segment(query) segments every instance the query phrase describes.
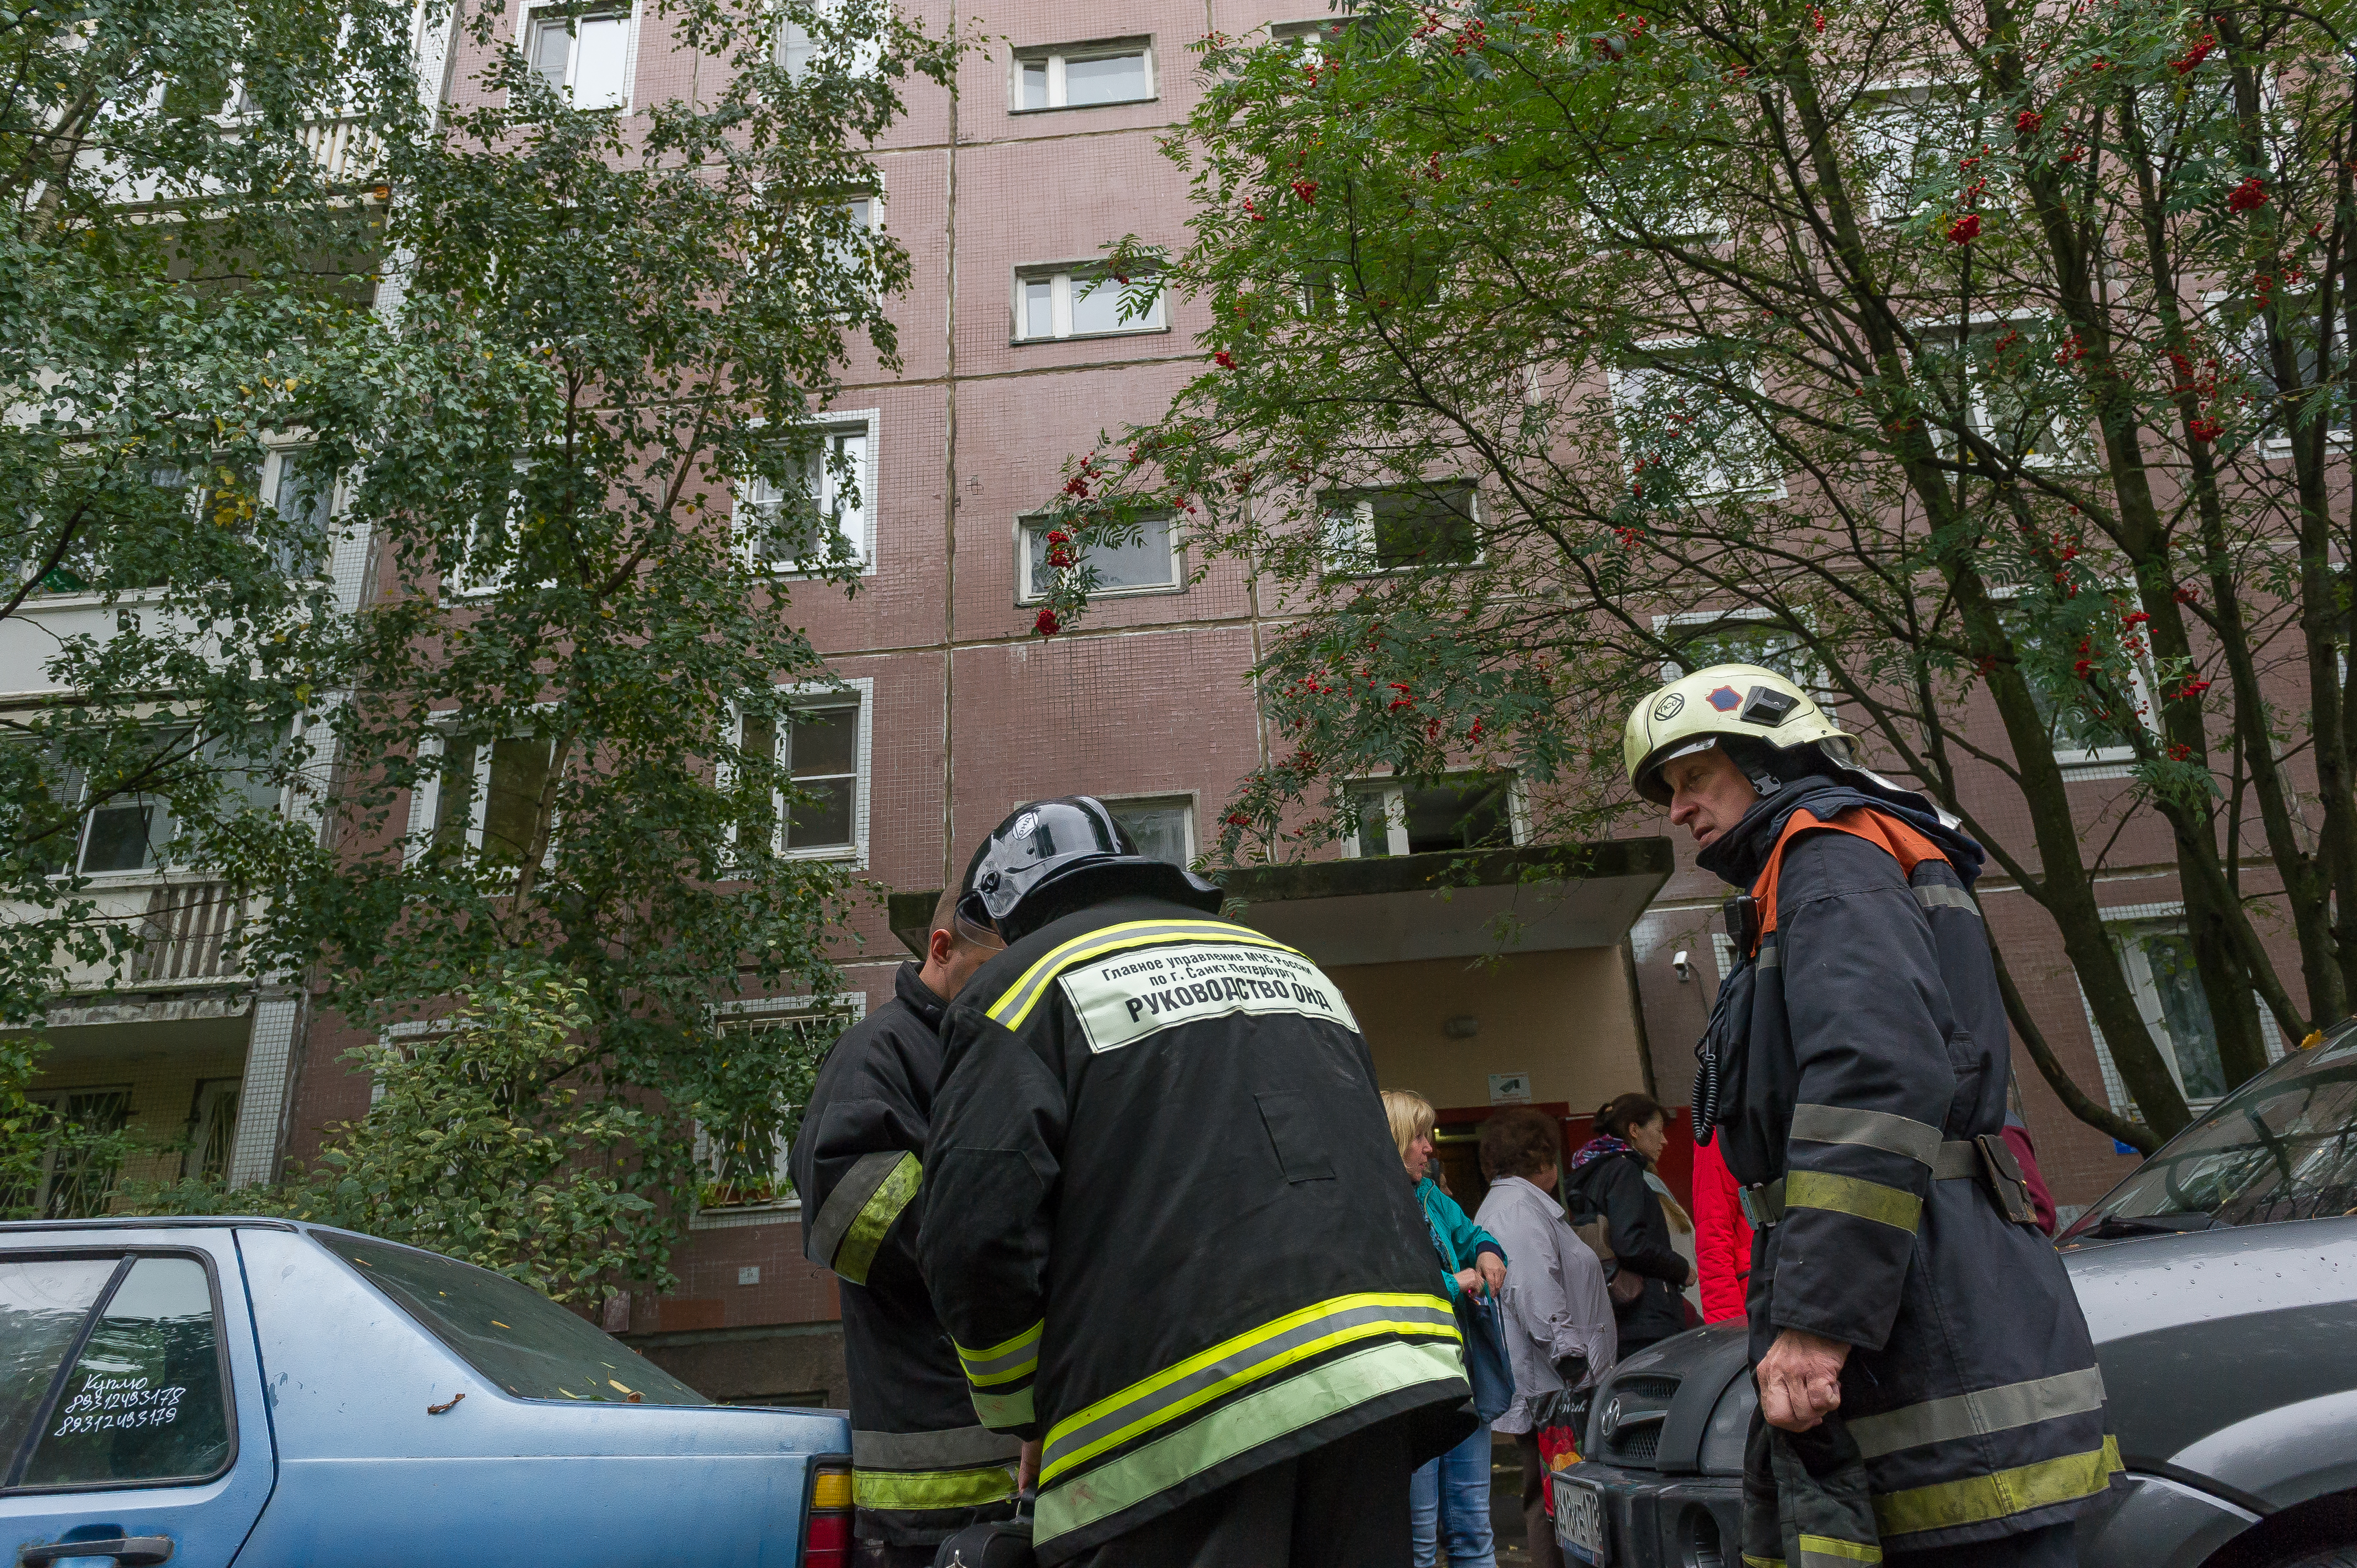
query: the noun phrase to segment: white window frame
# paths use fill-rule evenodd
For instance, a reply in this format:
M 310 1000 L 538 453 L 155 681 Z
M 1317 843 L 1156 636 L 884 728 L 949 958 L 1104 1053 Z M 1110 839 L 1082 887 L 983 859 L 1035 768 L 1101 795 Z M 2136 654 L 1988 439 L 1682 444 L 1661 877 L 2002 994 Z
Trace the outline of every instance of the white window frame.
M 866 446 L 856 480 L 861 501 L 854 536 L 851 541 L 860 577 L 873 576 L 877 571 L 877 508 L 880 438 L 880 408 L 833 411 L 806 422 L 824 443 L 856 433 L 864 436 Z M 805 578 L 813 575 L 813 569 L 794 562 L 763 558 L 757 553 L 756 531 L 746 525 L 767 501 L 753 493 L 757 481 L 739 479 L 732 483 L 732 513 L 738 547 L 749 567 L 780 578 Z M 822 467 L 822 479 L 833 490 L 833 474 Z
M 1134 35 L 1074 43 L 1025 47 L 1010 53 L 1009 113 L 1018 115 L 1116 107 L 1159 101 L 1156 50 L 1150 35 Z M 1064 102 L 1068 62 L 1127 57 L 1135 55 L 1142 59 L 1146 91 L 1139 96 L 1077 105 Z M 1024 67 L 1037 62 L 1046 64 L 1046 103 L 1035 106 L 1024 104 Z
M 851 991 L 832 998 L 805 995 L 736 998 L 715 1005 L 712 1019 L 719 1028 L 748 1029 L 765 1023 L 787 1023 L 834 1016 L 842 1018 L 846 1031 L 864 1020 L 868 1005 L 864 992 Z M 776 1151 L 772 1175 L 782 1196 L 765 1203 L 706 1207 L 698 1201 L 693 1205 L 689 1224 L 691 1231 L 777 1223 L 800 1219 L 804 1206 L 791 1182 L 789 1146 Z M 694 1126 L 693 1160 L 701 1176 L 710 1158 L 710 1140 L 700 1122 Z
M 1325 496 L 1320 495 L 1322 568 L 1326 575 L 1335 578 L 1366 579 L 1423 572 L 1475 570 L 1488 566 L 1483 499 L 1479 482 L 1469 478 L 1448 477 L 1414 483 L 1333 487 L 1352 494 L 1346 510 L 1327 505 Z M 1409 493 L 1420 488 L 1435 489 L 1462 486 L 1476 546 L 1470 558 L 1461 561 L 1387 566 L 1375 564 L 1374 504 L 1369 491 Z
M 1303 20 L 1281 21 L 1269 24 L 1268 30 L 1272 43 L 1291 43 L 1297 45 L 1304 56 L 1312 61 L 1323 59 L 1323 46 L 1331 38 L 1337 37 L 1357 19 L 1351 5 L 1345 5 L 1339 13 Z
M 797 36 L 811 52 L 810 60 L 817 59 L 817 44 L 803 27 L 780 15 L 771 50 L 773 63 L 797 80 L 811 67 L 807 63 L 799 67 L 790 62 Z M 845 74 L 861 77 L 872 75 L 880 66 L 882 46 L 880 38 L 870 38 L 856 44 L 852 59 L 844 67 Z M 832 16 L 840 14 L 841 0 L 816 0 L 813 9 Z M 884 18 L 888 20 L 892 13 L 888 5 L 883 8 Z
M 1015 524 L 1018 605 L 1037 604 L 1048 596 L 1048 588 L 1034 579 L 1031 547 L 1033 535 L 1053 527 L 1053 520 L 1035 514 L 1017 518 Z M 1165 583 L 1121 587 L 1101 587 L 1090 596 L 1092 599 L 1182 594 L 1187 588 L 1184 534 L 1175 515 L 1167 519 L 1171 559 L 1170 579 Z
M 460 598 L 482 598 L 500 593 L 511 585 L 515 561 L 503 565 L 494 575 L 479 576 L 475 568 L 475 551 L 479 533 L 467 539 L 456 569 L 445 581 L 446 590 Z M 507 542 L 520 553 L 521 542 L 515 532 L 519 510 L 524 501 L 520 487 L 511 487 L 502 527 L 508 534 Z M 529 472 L 533 459 L 520 456 L 511 459 L 511 472 L 520 477 Z M 536 586 L 553 587 L 554 579 L 543 579 Z
M 844 862 L 856 870 L 865 870 L 869 863 L 873 769 L 874 676 L 854 676 L 834 682 L 808 682 L 782 689 L 791 706 L 815 708 L 847 705 L 846 696 L 856 698 L 857 715 L 855 735 L 855 768 L 853 796 L 853 838 L 850 846 L 824 845 L 796 848 L 780 844 L 786 823 L 784 792 L 772 790 L 772 851 L 788 860 Z M 734 789 L 734 770 L 724 764 L 717 771 L 716 787 L 725 793 Z M 743 714 L 731 704 L 730 743 L 741 744 Z M 778 744 L 788 744 L 790 726 L 780 725 Z M 726 832 L 732 847 L 738 829 L 733 821 Z
M 1728 472 L 1714 455 L 1708 457 L 1708 472 L 1716 481 L 1684 491 L 1679 498 L 1687 504 L 1706 504 L 1733 499 L 1783 500 L 1789 494 L 1781 456 L 1770 450 L 1766 460 L 1776 465 L 1772 478 L 1751 478 L 1749 482 Z M 1620 412 L 1633 403 L 1638 393 L 1632 387 L 1643 375 L 1663 373 L 1654 367 L 1609 368 L 1606 379 L 1614 413 L 1616 442 L 1620 447 L 1624 472 L 1635 478 L 1629 456 L 1627 436 L 1621 425 Z M 1703 348 L 1700 338 L 1653 339 L 1635 345 L 1640 350 L 1663 357 L 1676 357 L 1680 351 Z M 1749 369 L 1748 379 L 1755 393 L 1764 398 L 1764 382 L 1756 362 Z
M 578 68 L 579 21 L 619 14 L 625 21 L 626 32 L 623 64 L 623 91 L 620 102 L 600 106 L 597 112 L 611 111 L 627 116 L 635 110 L 636 69 L 641 25 L 641 0 L 630 0 L 630 4 L 594 7 L 583 16 L 572 18 L 572 38 L 567 56 L 566 81 L 562 90 L 568 104 L 574 104 L 574 76 Z M 544 11 L 562 8 L 563 0 L 521 0 L 514 45 L 524 59 L 527 70 L 533 69 L 533 45 Z
M 278 490 L 288 465 L 298 463 L 315 448 L 315 442 L 296 437 L 270 443 L 265 449 L 259 487 L 261 503 L 275 511 Z M 347 478 L 339 474 L 330 478 L 327 510 L 322 530 L 321 549 L 311 574 L 292 580 L 308 583 L 328 581 L 331 575 L 331 560 L 334 553 L 333 526 L 349 501 Z
M 414 866 L 430 852 L 440 811 L 445 775 L 439 768 L 420 778 L 412 789 L 409 827 L 404 838 L 404 867 Z M 486 824 L 493 746 L 500 739 L 529 739 L 523 736 L 495 736 L 477 735 L 468 824 L 463 836 L 470 857 L 479 858 Z M 443 757 L 450 742 L 469 733 L 460 714 L 436 715 L 420 740 L 420 759 Z M 561 807 L 550 823 L 550 841 L 541 864 L 543 870 L 553 869 L 562 824 Z
M 1885 149 L 1877 152 L 1877 156 L 1894 156 L 1902 152 L 1910 175 L 1905 180 L 1867 181 L 1864 204 L 1868 217 L 1877 223 L 1896 226 L 1912 220 L 1921 209 L 1903 203 L 1902 186 L 1911 189 L 1916 150 L 1928 140 L 1922 134 L 1928 105 L 1945 93 L 1963 101 L 1973 91 L 1968 83 L 1925 79 L 1894 81 L 1872 84 L 1860 94 L 1855 142 L 1874 134 L 1885 137 Z M 1895 124 L 1912 129 L 1913 134 L 1891 135 L 1882 128 Z M 1958 170 L 1958 186 L 1964 183 Z
M 1394 775 L 1361 777 L 1343 782 L 1344 794 L 1361 801 L 1374 796 L 1382 802 L 1386 829 L 1387 857 L 1394 858 L 1409 854 L 1405 798 L 1407 779 Z M 1507 805 L 1512 846 L 1520 847 L 1529 843 L 1530 824 L 1525 781 L 1517 771 L 1509 780 Z M 1474 781 L 1492 776 L 1498 769 L 1478 769 L 1440 775 L 1439 784 L 1458 779 Z M 1340 840 L 1342 858 L 1374 858 L 1363 855 L 1355 832 Z
M 1087 341 L 1169 331 L 1169 304 L 1167 287 L 1157 283 L 1155 309 L 1147 315 L 1103 332 L 1077 333 L 1072 328 L 1072 302 L 1075 279 L 1092 283 L 1099 274 L 1110 284 L 1113 279 L 1100 260 L 1035 263 L 1015 271 L 1011 298 L 1011 346 L 1068 341 Z M 1044 282 L 1050 287 L 1050 331 L 1042 337 L 1028 333 L 1028 285 Z
M 2073 748 L 2065 744 L 2056 745 L 2053 755 L 2066 782 L 2133 778 L 2136 758 L 2134 747 L 2126 746 Z M 2162 738 L 2147 657 L 2130 656 L 2133 693 L 2145 728 L 2158 743 Z M 1991 584 L 1991 597 L 2002 606 L 2018 597 L 2023 591 L 2019 585 Z M 2132 604 L 2140 609 L 2140 601 L 2132 585 L 2124 589 Z M 2007 628 L 2009 640 L 2015 634 L 2015 627 Z
M 1807 673 L 1800 682 L 1822 708 L 1831 708 L 1831 693 L 1824 683 L 1822 666 L 1809 655 L 1803 637 L 1781 624 L 1788 618 L 1765 607 L 1745 606 L 1718 610 L 1695 610 L 1656 614 L 1651 618 L 1657 636 L 1682 627 L 1707 628 L 1760 622 L 1791 640 L 1797 660 Z M 1690 672 L 1675 660 L 1666 659 L 1659 665 L 1660 679 L 1665 682 L 1673 682 Z
M 1998 312 L 1974 312 L 1959 327 L 1953 318 L 1924 324 L 1920 329 L 1923 336 L 1938 335 L 1954 338 L 1956 350 L 1969 357 L 1973 341 L 2012 328 L 2041 326 L 2051 318 L 2034 309 Z M 2064 414 L 2057 413 L 2049 420 L 2050 452 L 2007 458 L 2026 469 L 2085 470 L 2095 465 L 2092 435 L 2083 427 L 2074 434 L 2065 430 Z M 1965 415 L 1975 435 L 1995 446 L 1998 435 L 1988 400 L 1986 380 L 1975 373 L 1967 382 Z M 1934 447 L 1943 456 L 1954 457 L 1957 449 L 1947 430 L 1935 424 L 1930 427 Z M 1910 365 L 1910 374 L 1922 375 L 1921 367 Z
M 2175 1042 L 2166 1026 L 2156 987 L 2141 965 L 2133 961 L 2126 966 L 2126 974 L 2148 1032 L 2153 1036 L 2181 1095 L 2184 1091 L 2182 1071 L 2177 1060 Z M 2095 1048 L 2101 1079 L 2110 1108 L 2119 1115 L 2136 1117 L 2138 1113 L 2094 1017 L 2083 983 L 2078 982 L 2083 1015 Z M 2105 927 L 2136 927 L 2184 921 L 2185 904 L 2179 900 L 2102 908 L 2098 914 Z M 2263 1005 L 2256 1009 L 2264 1047 L 2269 1063 L 2279 1061 L 2286 1053 L 2286 1044 L 2269 1009 Z M 2188 1101 L 2189 1108 L 2200 1112 L 2218 1103 L 2216 1100 Z
M 1117 815 L 1121 807 L 1150 807 L 1177 809 L 1182 811 L 1185 824 L 1185 863 L 1190 866 L 1201 852 L 1198 833 L 1198 799 L 1196 793 L 1162 791 L 1123 795 L 1101 795 L 1097 798 Z

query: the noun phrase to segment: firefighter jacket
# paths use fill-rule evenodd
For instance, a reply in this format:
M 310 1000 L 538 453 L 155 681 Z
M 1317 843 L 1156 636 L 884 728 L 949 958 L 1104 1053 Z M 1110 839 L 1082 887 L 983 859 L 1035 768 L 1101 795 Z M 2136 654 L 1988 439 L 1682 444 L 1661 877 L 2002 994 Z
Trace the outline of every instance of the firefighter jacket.
M 925 1275 L 973 1385 L 974 1408 L 992 1429 L 1044 1438 L 1034 1541 L 1041 1563 L 1062 1562 L 1250 1473 L 1398 1416 L 1419 1465 L 1472 1430 L 1456 1319 L 1442 1293 L 1431 1240 L 1387 1130 L 1368 1050 L 1341 993 L 1307 957 L 1256 932 L 1173 902 L 1133 896 L 1102 903 L 1049 923 L 985 965 L 952 1006 L 944 1031 L 945 1066 L 926 1160 L 928 1201 L 920 1244 Z
M 804 1253 L 837 1274 L 853 1426 L 854 1498 L 861 1537 L 900 1545 L 932 1545 L 971 1521 L 1010 1514 L 1018 1441 L 978 1424 L 952 1344 L 934 1312 L 917 1263 L 922 1155 L 942 1060 L 938 1028 L 945 1005 L 920 980 L 913 961 L 897 972 L 894 996 L 839 1038 L 818 1073 L 791 1157 L 791 1175 L 805 1207 Z
M 1789 1326 L 1849 1343 L 1839 1414 L 1863 1456 L 1883 1549 L 1905 1552 L 1986 1540 L 2067 1521 L 2119 1466 L 2090 1335 L 2059 1256 L 2042 1234 L 2006 1218 L 1978 1137 L 2002 1145 L 2009 1048 L 2008 1026 L 1978 908 L 1960 871 L 1978 873 L 1979 846 L 1939 820 L 1831 780 L 1807 779 L 1769 796 L 1697 858 L 1703 867 L 1752 891 L 1760 933 L 1722 987 L 1704 1047 L 1697 1110 L 1713 1103 L 1723 1153 L 1757 1223 L 1748 1310 L 1753 1361 Z

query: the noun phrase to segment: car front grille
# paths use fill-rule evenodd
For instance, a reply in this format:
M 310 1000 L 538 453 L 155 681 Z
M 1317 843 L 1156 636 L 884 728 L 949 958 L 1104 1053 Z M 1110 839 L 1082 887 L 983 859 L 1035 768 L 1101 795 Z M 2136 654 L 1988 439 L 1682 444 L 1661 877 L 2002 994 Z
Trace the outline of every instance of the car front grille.
M 1596 1427 L 1601 1439 L 1599 1458 L 1608 1463 L 1650 1466 L 1656 1458 L 1665 1415 L 1683 1380 L 1679 1377 L 1647 1373 L 1620 1378 L 1609 1385 L 1599 1403 Z

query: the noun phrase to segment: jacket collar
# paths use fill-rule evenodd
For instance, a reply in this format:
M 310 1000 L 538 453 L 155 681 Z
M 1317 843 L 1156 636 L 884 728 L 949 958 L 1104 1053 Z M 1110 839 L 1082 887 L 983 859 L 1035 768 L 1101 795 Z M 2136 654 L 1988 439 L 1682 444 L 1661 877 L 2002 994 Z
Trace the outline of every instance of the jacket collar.
M 1986 854 L 1979 843 L 1931 812 L 1907 805 L 1898 799 L 1871 794 L 1840 779 L 1814 776 L 1789 784 L 1758 801 L 1732 828 L 1696 854 L 1695 865 L 1740 888 L 1749 889 L 1757 880 L 1792 812 L 1805 807 L 1821 822 L 1858 805 L 1903 820 L 1939 846 L 1967 889 L 1976 881 Z
M 939 1031 L 947 1004 L 920 979 L 920 965 L 914 961 L 906 961 L 900 966 L 895 976 L 895 997 L 914 1013 L 927 1028 Z

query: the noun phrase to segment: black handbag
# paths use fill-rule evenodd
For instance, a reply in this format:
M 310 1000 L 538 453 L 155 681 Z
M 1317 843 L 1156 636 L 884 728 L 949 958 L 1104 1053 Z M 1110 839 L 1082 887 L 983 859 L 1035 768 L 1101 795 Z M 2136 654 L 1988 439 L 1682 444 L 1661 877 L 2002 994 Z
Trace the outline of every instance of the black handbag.
M 1478 1297 L 1469 1290 L 1460 1290 L 1454 1305 L 1462 1339 L 1463 1356 L 1477 1418 L 1485 1423 L 1496 1420 L 1512 1402 L 1515 1388 L 1501 1303 L 1494 1297 Z
M 952 1535 L 941 1544 L 934 1560 L 935 1568 L 1037 1568 L 1032 1542 L 1034 1494 L 1026 1492 L 1017 1498 L 1015 1518 L 971 1524 Z

